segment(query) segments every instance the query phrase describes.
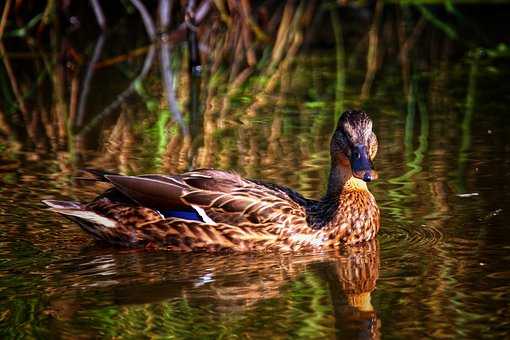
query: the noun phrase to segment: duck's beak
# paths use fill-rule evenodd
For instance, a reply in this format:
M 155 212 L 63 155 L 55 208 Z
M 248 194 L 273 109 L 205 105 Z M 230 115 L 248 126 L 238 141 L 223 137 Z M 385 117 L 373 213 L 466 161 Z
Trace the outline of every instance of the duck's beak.
M 377 172 L 373 169 L 373 165 L 368 153 L 368 149 L 365 145 L 357 144 L 351 151 L 351 155 L 350 159 L 353 176 L 362 180 L 368 182 L 375 180 L 378 178 Z

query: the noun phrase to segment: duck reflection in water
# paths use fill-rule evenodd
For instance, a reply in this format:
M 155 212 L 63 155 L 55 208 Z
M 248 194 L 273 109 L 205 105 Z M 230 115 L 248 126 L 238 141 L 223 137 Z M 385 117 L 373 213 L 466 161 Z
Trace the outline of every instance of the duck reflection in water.
M 270 314 L 279 327 L 267 330 L 279 333 L 291 332 L 297 319 L 305 324 L 314 323 L 320 335 L 377 339 L 380 335 L 380 321 L 371 302 L 371 293 L 375 289 L 379 271 L 379 246 L 376 239 L 356 246 L 349 246 L 333 252 L 311 254 L 236 254 L 222 255 L 194 254 L 182 255 L 163 252 L 142 252 L 133 250 L 116 252 L 96 246 L 85 251 L 79 263 L 73 262 L 62 264 L 59 289 L 64 286 L 74 287 L 63 292 L 52 290 L 52 305 L 59 318 L 71 321 L 79 316 L 75 312 L 102 307 L 122 305 L 129 309 L 141 305 L 163 306 L 167 303 L 174 303 L 169 310 L 178 313 L 181 300 L 197 316 L 202 315 L 201 320 L 208 315 L 229 319 L 235 315 L 241 315 L 254 323 Z M 158 327 L 165 328 L 166 324 L 159 315 L 154 315 L 155 320 L 160 320 Z M 165 307 L 148 309 L 145 313 L 160 313 Z M 284 316 L 297 313 L 293 321 Z M 56 280 L 48 277 L 48 285 Z M 215 323 L 203 327 L 218 327 Z M 320 305 L 315 305 L 314 301 L 320 301 Z M 177 319 L 170 322 L 184 322 Z M 91 259 L 84 263 L 84 258 Z

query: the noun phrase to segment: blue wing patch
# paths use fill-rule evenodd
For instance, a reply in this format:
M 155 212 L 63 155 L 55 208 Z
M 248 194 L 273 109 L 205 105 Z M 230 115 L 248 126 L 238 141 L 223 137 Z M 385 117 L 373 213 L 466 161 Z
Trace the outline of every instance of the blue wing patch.
M 187 220 L 204 222 L 202 218 L 196 211 L 192 210 L 171 210 L 161 211 L 162 210 L 158 211 L 166 218 L 173 217 Z

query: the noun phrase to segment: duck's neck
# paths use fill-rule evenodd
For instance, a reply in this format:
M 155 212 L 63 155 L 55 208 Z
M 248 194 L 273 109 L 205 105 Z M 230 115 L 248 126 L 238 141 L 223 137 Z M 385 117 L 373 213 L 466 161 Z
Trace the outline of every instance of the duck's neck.
M 309 223 L 316 229 L 321 229 L 327 227 L 340 225 L 344 222 L 349 222 L 367 214 L 366 209 L 374 199 L 369 191 L 365 182 L 354 177 L 350 168 L 337 163 L 333 163 L 330 171 L 327 192 L 312 208 L 309 212 Z
M 349 191 L 355 191 L 355 190 L 368 192 L 367 186 L 365 182 L 353 176 L 352 171 L 350 168 L 336 163 L 332 163 L 330 173 L 329 175 L 328 186 L 326 194 L 321 201 L 326 200 L 334 200 L 340 197 L 344 192 Z

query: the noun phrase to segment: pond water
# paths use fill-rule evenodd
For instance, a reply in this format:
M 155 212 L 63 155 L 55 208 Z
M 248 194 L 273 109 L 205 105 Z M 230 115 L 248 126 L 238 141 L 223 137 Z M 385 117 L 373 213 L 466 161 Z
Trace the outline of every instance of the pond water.
M 252 67 L 216 59 L 210 37 L 204 37 L 212 54 L 204 62 L 202 77 L 193 80 L 188 76 L 186 46 L 181 44 L 165 56 L 159 46 L 146 77 L 133 83 L 133 94 L 119 105 L 111 104 L 139 73 L 147 58 L 146 49 L 124 62 L 107 65 L 113 57 L 146 45 L 143 27 L 133 14 L 105 39 L 102 54 L 103 67 L 96 67 L 81 115 L 79 107 L 80 95 L 72 96 L 75 85 L 81 94 L 88 61 L 97 47 L 95 37 L 78 39 L 75 47 L 85 60 L 59 68 L 55 54 L 46 55 L 51 65 L 41 76 L 33 60 L 11 55 L 11 65 L 25 99 L 30 123 L 16 116 L 16 98 L 5 94 L 0 139 L 0 336 L 4 338 L 138 338 L 419 338 L 508 338 L 510 329 L 510 194 L 510 117 L 507 112 L 510 99 L 508 48 L 487 28 L 486 40 L 461 40 L 418 16 L 405 22 L 408 54 L 398 46 L 398 8 L 384 11 L 379 32 L 350 35 L 353 21 L 374 22 L 371 13 L 341 15 L 343 26 L 331 25 L 331 32 L 315 32 L 324 41 L 300 45 L 294 54 L 292 39 L 303 35 L 299 27 L 288 33 L 284 56 L 277 58 L 274 44 L 257 50 L 258 64 Z M 369 186 L 382 210 L 382 228 L 376 242 L 333 252 L 306 254 L 183 254 L 114 248 L 95 244 L 78 226 L 44 209 L 41 199 L 89 200 L 106 188 L 75 180 L 80 168 L 93 167 L 133 174 L 152 172 L 175 173 L 201 167 L 234 170 L 247 177 L 268 180 L 294 188 L 309 197 L 319 198 L 325 189 L 329 164 L 329 138 L 342 109 L 363 107 L 371 114 L 380 147 L 375 163 L 380 179 Z M 184 116 L 182 125 L 176 123 L 175 109 L 170 113 L 161 68 L 164 58 L 169 58 L 177 106 Z M 128 23 L 141 31 L 123 47 Z M 313 20 L 333 22 L 328 14 Z M 83 121 L 69 129 L 69 120 Z M 62 80 L 68 87 L 59 90 Z

